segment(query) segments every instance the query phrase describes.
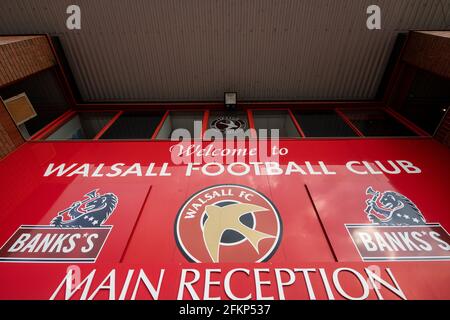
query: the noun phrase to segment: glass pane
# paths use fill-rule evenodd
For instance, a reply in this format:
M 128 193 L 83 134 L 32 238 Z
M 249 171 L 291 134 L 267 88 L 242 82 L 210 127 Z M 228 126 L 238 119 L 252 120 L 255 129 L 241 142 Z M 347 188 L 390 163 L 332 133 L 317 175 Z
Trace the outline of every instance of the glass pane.
M 270 129 L 279 129 L 279 138 L 288 137 L 300 137 L 300 135 L 292 120 L 290 115 L 287 111 L 265 110 L 255 110 L 253 112 L 254 124 L 257 131 L 258 136 L 262 136 L 259 131 L 261 129 L 267 129 L 267 137 L 271 137 L 271 133 Z
M 237 137 L 241 138 L 245 137 L 245 131 L 249 128 L 248 123 L 247 114 L 244 112 L 238 112 L 216 111 L 211 111 L 209 116 L 208 125 L 208 129 L 215 129 L 221 132 L 223 138 L 225 134 L 232 138 Z M 205 137 L 209 139 L 209 136 Z
M 45 139 L 48 140 L 71 140 L 90 139 L 94 138 L 97 134 L 112 118 L 116 114 L 113 112 L 106 113 L 102 112 L 80 112 L 70 119 L 54 132 Z
M 361 132 L 365 136 L 417 136 L 414 132 L 395 119 L 385 111 L 380 109 L 373 109 L 367 110 L 343 110 L 344 113 L 349 119 Z
M 165 113 L 162 111 L 147 111 L 143 112 L 137 111 L 131 112 L 124 112 L 113 124 L 99 139 L 150 139 Z
M 357 135 L 345 121 L 333 110 L 298 110 L 293 113 L 306 137 L 353 137 Z
M 170 112 L 170 113 L 165 120 L 156 138 L 157 139 L 171 139 L 174 131 L 178 129 L 186 129 L 183 133 L 180 130 L 175 133 L 174 140 L 179 140 L 178 138 L 182 136 L 186 138 L 200 138 L 201 133 L 202 129 L 202 123 L 204 112 L 202 111 L 178 111 L 174 112 Z

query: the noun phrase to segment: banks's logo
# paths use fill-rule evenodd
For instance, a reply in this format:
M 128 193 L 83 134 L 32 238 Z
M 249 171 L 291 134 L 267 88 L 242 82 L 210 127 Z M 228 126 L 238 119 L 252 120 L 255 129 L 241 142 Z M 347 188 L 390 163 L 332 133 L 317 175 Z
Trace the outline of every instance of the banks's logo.
M 346 224 L 347 229 L 361 256 L 364 261 L 403 260 L 450 260 L 450 236 L 439 223 L 427 223 L 421 211 L 412 201 L 398 192 L 390 191 L 379 192 L 368 186 L 365 194 L 371 197 L 366 200 L 366 207 L 364 211 L 368 220 L 373 224 Z
M 99 194 L 97 189 L 85 194 L 85 199 L 73 203 L 65 209 L 57 213 L 56 217 L 51 220 L 50 225 L 22 225 L 16 231 L 6 242 L 0 250 L 0 261 L 29 262 L 95 262 L 108 236 L 112 226 L 103 225 L 117 207 L 118 197 L 112 193 Z
M 420 225 L 426 225 L 426 222 L 421 212 L 414 203 L 402 194 L 392 191 L 386 191 L 382 193 L 374 190 L 370 186 L 366 191 L 366 195 L 370 195 L 372 197 L 366 201 L 367 206 L 365 212 L 370 221 L 375 224 L 385 226 L 397 226 Z
M 245 121 L 236 117 L 230 116 L 224 116 L 216 119 L 212 121 L 211 126 L 214 129 L 216 129 L 222 132 L 225 132 L 240 129 L 245 130 L 247 126 L 246 125 Z
M 64 228 L 75 228 L 98 227 L 102 225 L 114 211 L 117 205 L 118 199 L 116 195 L 112 193 L 108 193 L 101 195 L 97 193 L 99 189 L 96 189 L 86 194 L 86 199 L 82 201 L 78 201 L 74 203 L 69 207 L 62 211 L 58 212 L 58 214 L 51 222 L 52 226 Z
M 196 193 L 189 198 L 178 212 L 175 224 L 175 238 L 181 251 L 190 262 L 261 262 L 269 260 L 276 250 L 281 239 L 282 227 L 280 217 L 276 208 L 264 195 L 250 188 L 238 185 L 231 185 L 227 184 L 213 186 Z

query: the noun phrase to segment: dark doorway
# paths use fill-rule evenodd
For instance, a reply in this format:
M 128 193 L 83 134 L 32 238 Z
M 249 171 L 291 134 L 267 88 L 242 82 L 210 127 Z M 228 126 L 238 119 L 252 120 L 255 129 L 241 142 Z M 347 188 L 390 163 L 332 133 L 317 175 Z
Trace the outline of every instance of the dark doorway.
M 431 135 L 433 135 L 450 105 L 450 80 L 422 70 L 417 70 L 414 80 L 412 84 L 405 103 L 398 111 L 406 118 Z

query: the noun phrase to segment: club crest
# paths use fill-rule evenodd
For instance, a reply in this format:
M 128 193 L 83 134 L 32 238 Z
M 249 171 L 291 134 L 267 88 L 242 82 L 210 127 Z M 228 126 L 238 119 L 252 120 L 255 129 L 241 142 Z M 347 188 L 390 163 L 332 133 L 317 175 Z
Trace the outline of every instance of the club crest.
M 250 188 L 237 185 L 217 185 L 198 192 L 189 198 L 178 213 L 175 225 L 175 237 L 179 248 L 189 261 L 198 262 L 260 262 L 267 261 L 276 250 L 281 238 L 281 221 L 277 209 L 264 195 Z
M 224 133 L 228 131 L 232 131 L 240 129 L 245 130 L 247 126 L 245 121 L 236 117 L 232 116 L 224 116 L 216 119 L 212 121 L 211 126 L 214 129 L 216 129 Z

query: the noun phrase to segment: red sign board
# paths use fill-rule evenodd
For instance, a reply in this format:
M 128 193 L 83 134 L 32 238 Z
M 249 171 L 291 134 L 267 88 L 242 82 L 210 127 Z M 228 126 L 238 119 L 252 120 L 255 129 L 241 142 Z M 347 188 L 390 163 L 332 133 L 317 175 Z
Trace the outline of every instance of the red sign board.
M 192 158 L 190 162 L 179 163 L 173 159 L 174 142 L 29 142 L 0 162 L 2 189 L 0 205 L 0 299 L 293 299 L 450 299 L 450 214 L 446 201 L 450 176 L 450 153 L 447 148 L 429 139 L 356 139 L 351 140 L 327 140 L 283 141 L 275 148 L 248 143 L 219 150 L 208 143 L 194 143 L 186 156 Z M 262 149 L 278 156 L 277 160 L 252 157 Z
M 33 262 L 54 262 L 58 261 L 65 262 L 95 262 L 97 257 L 105 242 L 112 227 L 86 228 L 68 228 L 62 229 L 46 226 L 21 226 L 5 244 L 0 250 L 0 261 Z

